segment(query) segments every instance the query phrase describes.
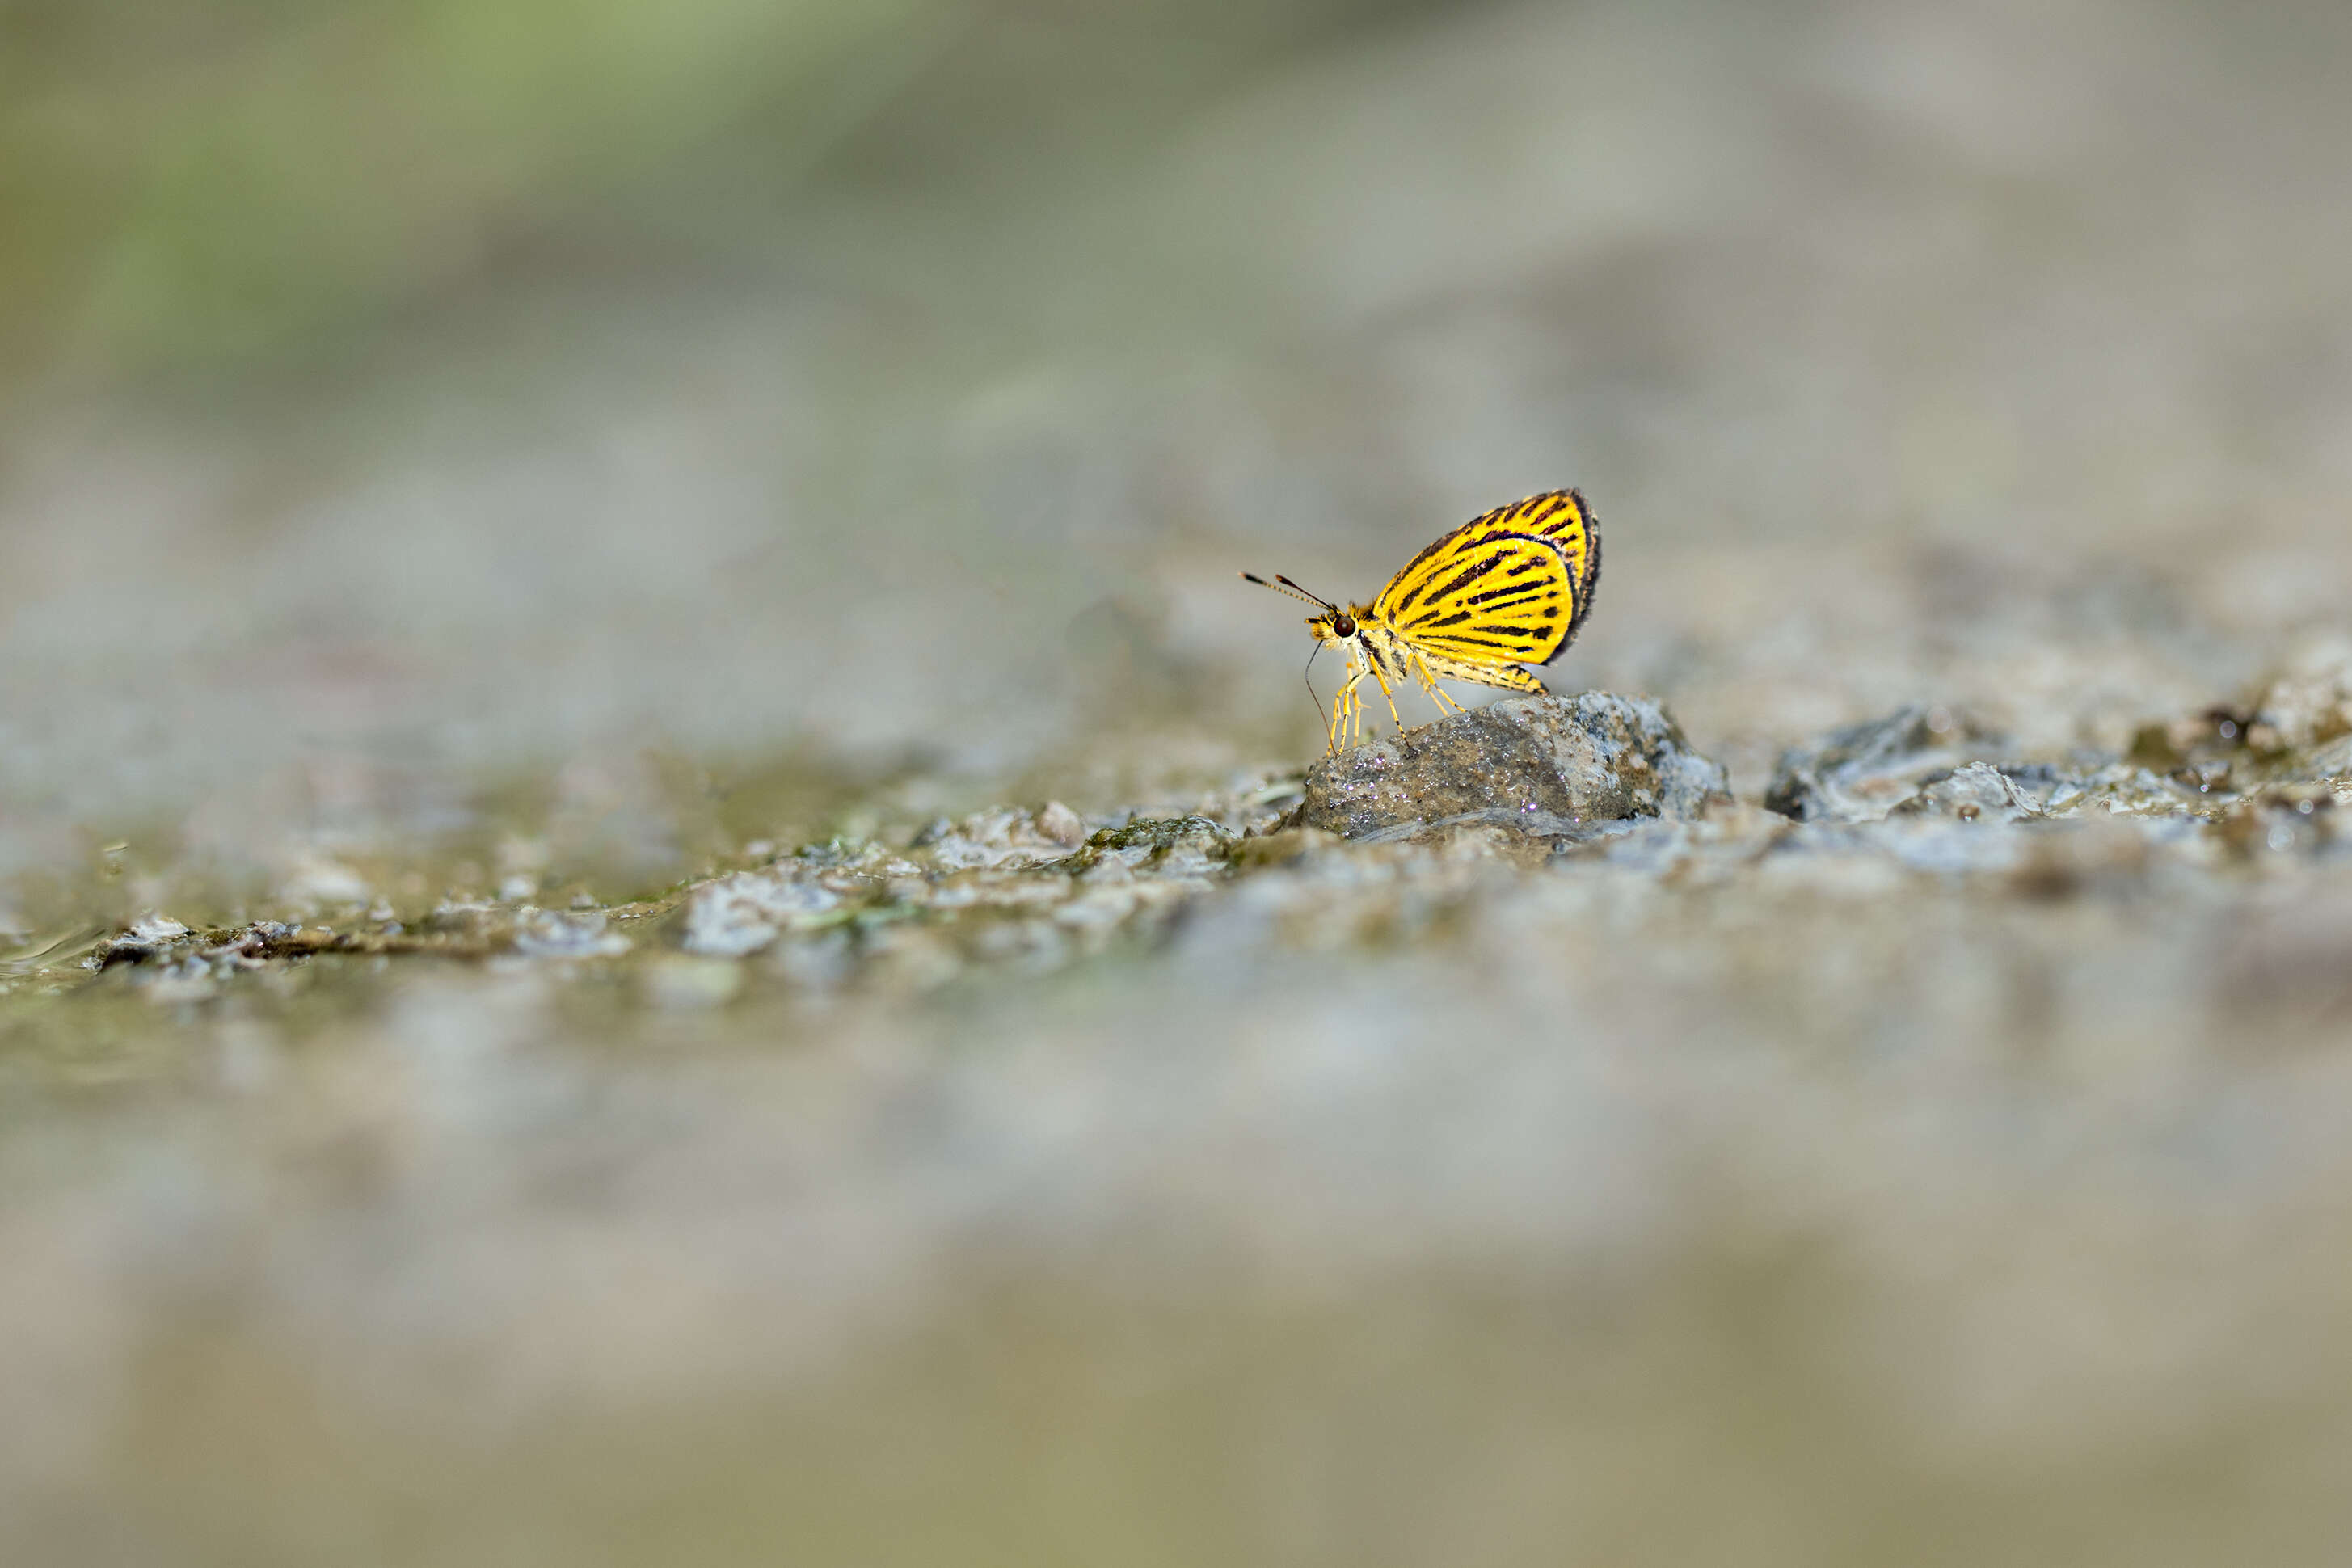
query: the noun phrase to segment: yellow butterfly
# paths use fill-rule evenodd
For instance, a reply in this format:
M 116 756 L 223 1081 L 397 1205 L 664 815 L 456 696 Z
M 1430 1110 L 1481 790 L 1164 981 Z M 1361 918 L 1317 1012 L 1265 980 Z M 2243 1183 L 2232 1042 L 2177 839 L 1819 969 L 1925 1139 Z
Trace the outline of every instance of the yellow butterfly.
M 1549 690 L 1522 663 L 1548 664 L 1570 644 L 1590 614 L 1600 571 L 1600 535 L 1581 495 L 1571 489 L 1540 494 L 1477 517 L 1432 543 L 1393 577 L 1370 604 L 1339 607 L 1278 574 L 1272 582 L 1245 572 L 1241 576 L 1320 606 L 1321 613 L 1306 620 L 1318 645 L 1343 647 L 1349 655 L 1348 675 L 1335 700 L 1326 742 L 1331 752 L 1362 739 L 1362 708 L 1357 687 L 1367 673 L 1379 682 L 1401 731 L 1391 683 L 1412 678 L 1442 706 L 1465 710 L 1435 683 L 1444 678 L 1537 694 Z

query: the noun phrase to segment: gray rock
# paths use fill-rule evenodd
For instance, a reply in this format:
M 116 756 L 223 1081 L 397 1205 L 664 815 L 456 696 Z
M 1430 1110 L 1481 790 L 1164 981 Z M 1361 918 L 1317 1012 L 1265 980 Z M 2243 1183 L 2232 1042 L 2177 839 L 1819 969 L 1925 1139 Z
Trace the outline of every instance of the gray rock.
M 1821 741 L 1783 752 L 1763 801 L 1767 808 L 1801 821 L 1873 821 L 1884 817 L 1894 806 L 1915 796 L 1928 777 L 1971 762 L 1995 760 L 1996 738 L 1945 710 L 1911 704 L 1882 719 L 1834 731 Z
M 1654 700 L 1590 691 L 1577 696 L 1513 699 L 1326 757 L 1308 771 L 1298 824 L 1355 838 L 1403 837 L 1429 827 L 1475 822 L 1506 824 L 1541 835 L 1572 835 L 1595 824 L 1642 816 L 1696 817 L 1712 798 L 1729 796 L 1726 770 L 1692 750 L 1673 721 Z
M 616 957 L 628 952 L 632 945 L 628 938 L 607 929 L 607 917 L 603 911 L 568 912 L 530 909 L 519 919 L 513 939 L 514 951 L 526 956 L 572 959 Z
M 2352 781 L 2352 735 L 2302 750 L 2281 773 L 2285 776 L 2313 781 L 2328 780 Z
M 1940 816 L 1964 821 L 2017 822 L 2042 816 L 2042 810 L 2008 773 L 1987 763 L 1972 763 L 1946 774 L 1929 778 L 1915 795 L 1895 805 L 1888 813 L 1888 817 Z
M 813 881 L 801 879 L 795 867 L 760 872 L 739 872 L 698 889 L 686 911 L 680 943 L 688 952 L 714 958 L 739 958 L 765 948 L 784 931 L 805 929 L 826 919 L 841 904 L 840 897 Z

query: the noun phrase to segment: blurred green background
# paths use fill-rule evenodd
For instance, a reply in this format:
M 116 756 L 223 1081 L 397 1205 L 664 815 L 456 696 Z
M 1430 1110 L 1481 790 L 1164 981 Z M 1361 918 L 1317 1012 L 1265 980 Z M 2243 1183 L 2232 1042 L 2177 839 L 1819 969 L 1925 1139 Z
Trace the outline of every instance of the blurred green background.
M 2303 639 L 2342 637 L 2352 545 L 2352 10 L 2332 0 L 1602 0 L 1567 5 L 1354 0 L 0 0 L 0 955 L 162 909 L 189 921 L 296 915 L 352 898 L 636 897 L 768 843 L 886 831 L 994 801 L 1180 810 L 1315 754 L 1297 607 L 1234 581 L 1243 567 L 1358 597 L 1460 519 L 1542 488 L 1581 486 L 1609 542 L 1599 613 L 1552 682 L 1657 693 L 1752 797 L 1780 747 L 1910 700 L 1949 703 L 2053 757 L 2228 700 Z M 1678 894 L 1564 873 L 1517 881 L 1420 942 L 1241 940 L 1234 900 L 1173 947 L 926 997 L 876 989 L 819 1008 L 758 977 L 740 1006 L 679 1018 L 551 968 L 347 972 L 195 1001 L 0 995 L 0 1554 L 18 1563 L 2106 1563 L 2341 1562 L 2348 1412 L 2342 890 L 2164 884 L 2136 905 L 2043 906 L 1916 878 Z

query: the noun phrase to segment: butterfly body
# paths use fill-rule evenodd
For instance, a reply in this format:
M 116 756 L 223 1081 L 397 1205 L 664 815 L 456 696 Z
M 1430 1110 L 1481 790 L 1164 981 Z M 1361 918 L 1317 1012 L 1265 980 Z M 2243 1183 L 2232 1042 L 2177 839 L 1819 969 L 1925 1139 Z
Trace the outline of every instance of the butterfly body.
M 1549 663 L 1572 640 L 1590 613 L 1600 569 L 1600 539 L 1589 509 L 1577 491 L 1547 492 L 1484 514 L 1435 541 L 1397 574 L 1370 604 L 1333 605 L 1277 576 L 1273 584 L 1244 572 L 1246 578 L 1308 600 L 1322 608 L 1306 623 L 1319 644 L 1345 651 L 1349 668 L 1334 705 L 1327 742 L 1337 750 L 1343 731 L 1353 744 L 1361 736 L 1360 681 L 1369 674 L 1380 685 L 1402 730 L 1393 701 L 1393 684 L 1414 679 L 1433 700 L 1461 710 L 1435 683 L 1447 679 L 1538 694 L 1549 689 L 1522 665 Z

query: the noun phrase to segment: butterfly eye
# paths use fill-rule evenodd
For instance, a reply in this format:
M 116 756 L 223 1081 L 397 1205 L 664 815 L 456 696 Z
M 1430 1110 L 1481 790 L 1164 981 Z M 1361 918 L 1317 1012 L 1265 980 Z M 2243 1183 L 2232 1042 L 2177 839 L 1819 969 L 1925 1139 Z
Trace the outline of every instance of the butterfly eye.
M 1357 631 L 1356 624 L 1352 617 L 1344 615 L 1335 618 L 1333 628 L 1337 635 L 1342 637 L 1353 637 Z

